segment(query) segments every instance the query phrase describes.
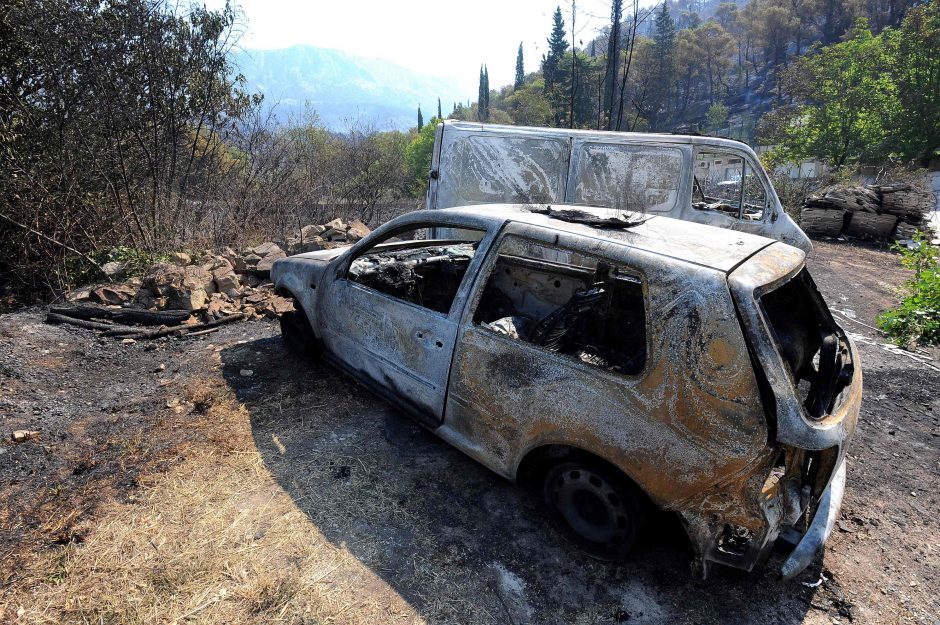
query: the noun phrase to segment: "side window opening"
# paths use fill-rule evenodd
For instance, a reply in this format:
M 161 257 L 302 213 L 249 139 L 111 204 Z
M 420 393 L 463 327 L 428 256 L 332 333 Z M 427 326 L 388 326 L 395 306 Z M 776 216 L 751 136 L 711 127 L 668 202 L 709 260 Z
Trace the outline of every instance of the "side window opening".
M 485 233 L 479 230 L 449 228 L 436 230 L 446 232 L 446 238 L 427 239 L 428 226 L 397 233 L 366 249 L 353 260 L 347 274 L 349 280 L 403 301 L 444 314 L 449 312 L 467 270 Z
M 495 265 L 487 281 L 473 318 L 475 324 L 519 341 L 523 341 L 603 369 L 634 376 L 642 370 L 646 360 L 646 318 L 642 279 L 626 268 L 575 252 L 508 237 L 500 247 Z
M 753 165 L 745 159 L 727 153 L 709 152 L 697 152 L 693 169 L 693 208 L 699 210 L 721 212 L 743 220 L 762 220 L 767 197 L 761 179 L 755 173 Z

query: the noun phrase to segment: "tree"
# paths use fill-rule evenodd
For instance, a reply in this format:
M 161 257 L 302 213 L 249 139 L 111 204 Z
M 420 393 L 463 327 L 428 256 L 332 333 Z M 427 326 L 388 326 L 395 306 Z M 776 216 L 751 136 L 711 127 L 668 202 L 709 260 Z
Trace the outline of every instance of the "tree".
M 438 97 L 437 102 L 437 119 L 443 119 L 443 117 L 441 107 L 441 102 L 440 97 Z
M 723 128 L 727 125 L 729 113 L 728 109 L 724 104 L 719 102 L 711 105 L 708 110 L 706 116 L 706 128 L 709 133 L 714 133 Z
M 484 85 L 483 102 L 481 102 L 484 112 L 484 121 L 488 121 L 490 117 L 490 90 L 488 72 L 488 68 L 484 64 Z
M 519 89 L 523 86 L 525 78 L 523 54 L 523 46 L 521 41 L 518 48 L 516 61 L 515 74 L 514 89 Z
M 699 27 L 693 30 L 696 46 L 699 52 L 699 63 L 703 66 L 708 85 L 708 101 L 710 105 L 723 96 L 722 89 L 724 85 L 724 79 L 730 66 L 730 56 L 733 50 L 734 44 L 733 38 L 716 22 L 710 20 Z
M 654 52 L 658 60 L 656 82 L 650 100 L 650 114 L 648 118 L 652 130 L 660 130 L 666 127 L 670 112 L 675 74 L 675 60 L 676 26 L 674 21 L 669 12 L 668 2 L 663 2 L 662 7 L 656 15 L 654 26 Z
M 607 65 L 605 80 L 606 84 L 605 89 L 606 93 L 605 97 L 604 110 L 608 117 L 607 130 L 613 130 L 614 115 L 615 93 L 618 77 L 618 63 L 620 55 L 621 23 L 623 18 L 622 13 L 623 0 L 613 0 L 611 8 L 611 22 L 608 40 Z
M 883 33 L 890 59 L 890 73 L 896 85 L 899 106 L 897 118 L 892 125 L 892 135 L 897 145 L 897 150 L 906 158 L 919 160 L 925 166 L 940 145 L 940 1 L 933 0 L 929 3 L 910 10 L 903 20 L 899 30 Z
M 778 127 L 777 136 L 767 137 L 772 141 L 780 141 L 782 155 L 793 161 L 808 157 L 822 158 L 833 165 L 840 166 L 852 161 L 877 162 L 885 158 L 891 147 L 889 142 L 891 121 L 899 116 L 897 90 L 890 73 L 891 64 L 883 38 L 873 36 L 866 20 L 860 17 L 846 41 L 820 49 L 818 53 L 802 56 L 785 74 L 785 86 L 790 94 L 806 103 L 791 110 L 783 109 L 770 119 Z
M 559 5 L 553 15 L 553 27 L 548 42 L 548 52 L 544 59 L 542 68 L 546 91 L 550 91 L 558 80 L 558 67 L 560 62 L 568 48 L 568 43 L 566 39 L 566 30 L 561 10 Z
M 486 122 L 486 100 L 488 91 L 488 87 L 484 71 L 484 66 L 481 65 L 479 78 L 478 99 L 478 121 L 482 122 Z
M 421 131 L 424 125 L 423 117 L 421 109 L 419 104 L 418 108 L 417 117 L 417 128 L 419 132 Z

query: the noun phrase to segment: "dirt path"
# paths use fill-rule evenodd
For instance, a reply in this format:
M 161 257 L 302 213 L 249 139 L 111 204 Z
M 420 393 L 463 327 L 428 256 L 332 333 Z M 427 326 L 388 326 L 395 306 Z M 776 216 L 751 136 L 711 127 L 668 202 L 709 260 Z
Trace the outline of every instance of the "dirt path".
M 284 349 L 275 326 L 265 321 L 235 324 L 207 337 L 125 345 L 80 330 L 44 325 L 40 310 L 0 316 L 0 434 L 16 429 L 41 429 L 39 440 L 0 447 L 0 622 L 47 623 L 57 622 L 520 623 L 938 623 L 940 612 L 940 508 L 935 487 L 940 471 L 940 371 L 886 347 L 871 326 L 878 311 L 893 301 L 892 287 L 905 278 L 893 255 L 872 249 L 820 243 L 810 265 L 819 286 L 860 343 L 866 386 L 861 425 L 850 454 L 849 481 L 840 524 L 822 559 L 797 580 L 782 584 L 774 573 L 782 558 L 775 554 L 767 568 L 749 575 L 716 567 L 705 583 L 690 578 L 689 549 L 677 524 L 668 517 L 654 519 L 635 554 L 619 566 L 594 562 L 564 543 L 547 527 L 533 496 L 500 479 L 429 434 L 326 365 L 293 357 Z

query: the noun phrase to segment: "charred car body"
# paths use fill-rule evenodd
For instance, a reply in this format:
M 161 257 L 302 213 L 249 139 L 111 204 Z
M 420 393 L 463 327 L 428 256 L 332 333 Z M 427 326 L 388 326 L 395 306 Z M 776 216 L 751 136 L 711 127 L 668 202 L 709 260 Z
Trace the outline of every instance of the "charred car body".
M 804 251 L 768 237 L 654 215 L 583 206 L 501 204 L 419 211 L 393 220 L 350 248 L 307 253 L 277 261 L 271 271 L 277 290 L 296 299 L 297 311 L 281 318 L 288 344 L 317 352 L 413 415 L 425 427 L 505 478 L 539 478 L 549 511 L 561 531 L 596 558 L 616 558 L 628 553 L 649 504 L 681 517 L 696 554 L 696 569 L 704 576 L 713 561 L 750 571 L 782 536 L 795 545 L 781 572 L 789 577 L 806 568 L 828 536 L 839 509 L 845 478 L 844 457 L 857 420 L 863 386 L 855 347 L 833 319 L 806 270 Z

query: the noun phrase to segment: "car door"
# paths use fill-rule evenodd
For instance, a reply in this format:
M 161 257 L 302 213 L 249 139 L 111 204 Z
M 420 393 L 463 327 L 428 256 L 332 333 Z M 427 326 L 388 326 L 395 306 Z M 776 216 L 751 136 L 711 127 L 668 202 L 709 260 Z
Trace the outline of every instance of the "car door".
M 410 412 L 427 425 L 435 426 L 441 421 L 458 320 L 465 301 L 469 282 L 476 272 L 488 241 L 485 230 L 454 228 L 454 224 L 432 224 L 422 223 L 399 228 L 365 242 L 341 260 L 333 274 L 322 286 L 326 291 L 319 296 L 322 341 L 330 357 L 363 382 Z M 447 227 L 449 240 L 421 240 L 430 229 Z

